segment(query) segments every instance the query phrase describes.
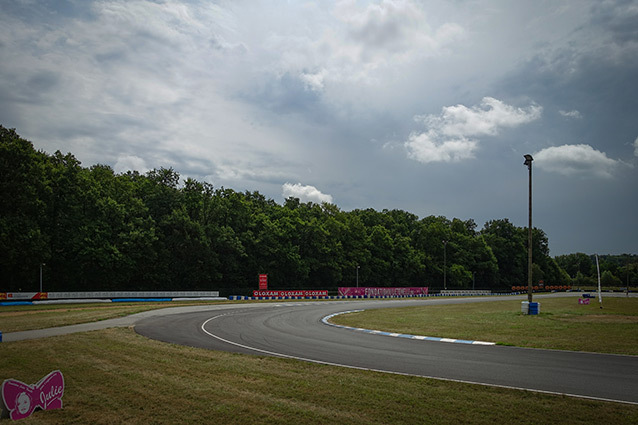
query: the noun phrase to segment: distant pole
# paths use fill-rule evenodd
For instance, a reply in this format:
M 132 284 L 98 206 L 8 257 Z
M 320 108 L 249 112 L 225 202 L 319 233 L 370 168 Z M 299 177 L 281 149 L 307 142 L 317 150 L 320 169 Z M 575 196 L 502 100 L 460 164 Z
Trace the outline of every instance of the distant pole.
M 42 278 L 43 274 L 43 265 L 44 267 L 45 263 L 40 263 L 40 287 L 39 292 L 42 292 L 43 290 Z
M 629 297 L 629 260 L 626 265 L 626 296 Z
M 473 281 L 472 290 L 475 290 L 475 271 L 472 272 L 473 276 Z
M 603 308 L 602 303 L 601 284 L 600 272 L 598 256 L 597 254 L 595 255 L 596 259 L 597 272 L 598 282 L 598 292 L 599 304 L 601 309 Z
M 533 291 L 532 282 L 532 165 L 533 157 L 529 154 L 524 155 L 525 160 L 524 165 L 527 165 L 529 172 L 529 212 L 528 235 L 528 302 L 532 304 L 532 295 Z
M 444 266 L 443 270 L 444 274 L 444 290 L 447 290 L 446 281 L 446 249 L 447 241 L 445 240 L 443 240 L 444 248 Z
M 356 286 L 359 287 L 359 272 L 358 274 L 360 266 L 358 264 L 356 267 Z

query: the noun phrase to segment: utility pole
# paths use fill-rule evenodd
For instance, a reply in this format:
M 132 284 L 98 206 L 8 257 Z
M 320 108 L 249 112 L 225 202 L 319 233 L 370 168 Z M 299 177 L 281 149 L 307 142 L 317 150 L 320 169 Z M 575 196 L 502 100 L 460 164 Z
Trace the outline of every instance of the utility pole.
M 528 166 L 529 174 L 529 212 L 528 235 L 528 302 L 532 304 L 532 294 L 533 290 L 532 283 L 532 165 L 533 157 L 529 154 L 524 155 L 525 160 L 524 165 Z
M 43 274 L 43 265 L 44 267 L 45 263 L 40 263 L 40 287 L 39 292 L 42 292 L 43 290 L 42 278 Z
M 444 274 L 444 290 L 447 290 L 446 281 L 446 249 L 447 241 L 445 240 L 443 240 L 444 248 L 444 266 L 443 270 Z

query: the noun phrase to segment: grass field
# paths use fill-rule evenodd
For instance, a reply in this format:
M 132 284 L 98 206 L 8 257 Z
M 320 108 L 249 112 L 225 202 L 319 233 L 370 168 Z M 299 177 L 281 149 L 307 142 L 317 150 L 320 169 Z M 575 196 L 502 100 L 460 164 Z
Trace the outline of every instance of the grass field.
M 0 332 L 6 333 L 26 330 L 41 329 L 111 319 L 150 310 L 189 305 L 219 304 L 229 301 L 175 301 L 171 302 L 151 302 L 109 303 L 63 304 L 42 304 L 22 306 L 0 306 Z
M 160 302 L 134 302 L 67 304 L 44 304 L 13 306 L 0 306 L 0 331 L 5 333 L 70 325 L 116 318 L 150 310 L 182 306 L 225 304 L 235 302 L 222 300 L 223 301 L 182 301 Z M 249 302 L 263 303 L 282 302 L 279 300 L 262 300 Z M 293 302 L 311 302 L 314 300 L 296 300 Z
M 13 378 L 32 384 L 53 370 L 60 369 L 65 378 L 64 410 L 36 412 L 24 424 L 146 424 L 150 423 L 227 424 L 397 424 L 433 423 L 440 424 L 474 423 L 479 424 L 509 423 L 532 424 L 638 424 L 638 406 L 594 401 L 380 373 L 325 366 L 284 359 L 235 354 L 178 346 L 146 339 L 130 329 L 110 329 L 44 339 L 0 344 L 0 379 Z
M 541 314 L 537 316 L 528 316 L 520 313 L 521 300 L 449 305 L 439 305 L 372 310 L 333 317 L 332 322 L 336 324 L 409 334 L 486 341 L 515 346 L 638 355 L 638 298 L 612 297 L 604 298 L 602 310 L 595 299 L 590 305 L 578 305 L 576 297 L 562 298 L 541 298 Z
M 23 423 L 46 424 L 56 423 L 99 424 L 193 423 L 240 424 L 284 423 L 297 424 L 336 423 L 340 424 L 487 423 L 604 423 L 625 424 L 638 423 L 638 406 L 588 400 L 319 365 L 278 358 L 243 355 L 178 346 L 149 340 L 134 333 L 133 329 L 110 329 L 43 339 L 0 344 L 0 381 L 11 377 L 32 384 L 53 370 L 60 369 L 65 377 L 64 410 L 37 412 Z M 541 299 L 541 314 L 537 317 L 520 315 L 520 301 L 511 301 L 376 310 L 336 317 L 332 320 L 347 325 L 424 335 L 489 340 L 506 344 L 635 354 L 638 346 L 638 299 L 606 298 L 602 311 L 597 304 L 578 306 L 575 298 Z M 151 309 L 203 303 L 151 303 L 19 306 L 0 309 L 0 330 L 49 327 L 116 317 Z

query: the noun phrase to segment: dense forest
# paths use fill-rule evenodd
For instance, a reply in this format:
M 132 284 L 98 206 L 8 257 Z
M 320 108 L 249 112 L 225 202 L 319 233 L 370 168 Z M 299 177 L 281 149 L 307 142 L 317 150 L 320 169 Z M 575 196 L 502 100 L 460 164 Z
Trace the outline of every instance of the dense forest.
M 638 255 L 632 255 L 625 254 L 621 255 L 599 255 L 598 259 L 601 276 L 601 285 L 605 287 L 627 287 L 638 286 Z M 597 269 L 595 256 L 582 253 L 557 256 L 555 259 L 560 267 L 567 272 L 573 285 L 579 287 L 597 285 Z
M 52 156 L 36 149 L 13 130 L 0 127 L 0 291 L 37 291 L 40 267 L 43 263 L 44 291 L 139 290 L 218 290 L 224 295 L 246 293 L 256 288 L 258 273 L 268 273 L 270 289 L 335 289 L 339 286 L 354 286 L 357 274 L 361 286 L 428 286 L 435 290 L 443 287 L 445 265 L 447 289 L 473 288 L 505 289 L 527 283 L 527 229 L 514 226 L 508 219 L 491 220 L 478 230 L 474 221 L 432 216 L 421 218 L 406 211 L 365 209 L 346 212 L 331 204 L 303 203 L 291 197 L 281 205 L 257 192 L 240 192 L 191 179 L 182 180 L 175 170 L 162 168 L 142 174 L 135 172 L 117 174 L 106 164 L 84 168 L 73 155 L 55 152 Z M 579 254 L 551 258 L 547 236 L 541 229 L 533 229 L 533 279 L 550 285 L 589 284 L 596 272 L 590 256 Z M 638 256 L 603 257 L 605 280 L 616 285 L 626 280 L 636 285 Z

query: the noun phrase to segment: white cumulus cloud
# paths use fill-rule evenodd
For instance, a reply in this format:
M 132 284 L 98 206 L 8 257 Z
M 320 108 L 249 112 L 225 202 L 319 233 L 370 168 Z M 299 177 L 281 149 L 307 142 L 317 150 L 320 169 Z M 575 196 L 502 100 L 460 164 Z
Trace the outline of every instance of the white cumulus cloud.
M 562 116 L 568 118 L 578 119 L 582 119 L 582 114 L 577 110 L 568 111 L 560 110 L 559 113 Z
M 638 157 L 638 137 L 637 137 L 633 144 L 634 148 L 634 155 Z
M 542 107 L 534 104 L 526 108 L 517 108 L 491 97 L 484 97 L 480 104 L 470 107 L 459 105 L 444 107 L 439 115 L 415 116 L 415 120 L 425 123 L 426 131 L 422 132 L 413 132 L 405 143 L 409 157 L 423 163 L 436 162 L 450 162 L 473 158 L 478 145 L 476 137 L 497 135 L 502 128 L 513 128 L 540 118 L 542 111 Z
M 621 162 L 610 158 L 603 152 L 601 152 L 588 145 L 582 144 L 576 145 L 564 145 L 556 147 L 552 147 L 544 149 L 534 154 L 535 164 L 540 168 L 547 171 L 556 172 L 565 175 L 592 175 L 606 178 L 611 177 L 613 171 Z
M 310 46 L 304 46 L 300 56 L 306 55 L 326 69 L 324 77 L 330 81 L 369 82 L 384 74 L 383 70 L 393 69 L 398 66 L 413 63 L 420 58 L 441 56 L 458 45 L 466 36 L 466 30 L 459 24 L 452 22 L 432 22 L 426 13 L 423 4 L 409 0 L 382 0 L 378 2 L 364 3 L 351 0 L 343 0 L 336 3 L 333 14 L 337 21 L 334 25 L 324 31 L 318 42 Z
M 300 183 L 294 184 L 286 183 L 282 186 L 283 192 L 283 197 L 286 199 L 291 197 L 300 199 L 300 201 L 305 202 L 324 203 L 322 202 L 332 203 L 333 199 L 331 195 L 325 194 L 320 191 L 315 187 L 310 185 L 303 185 Z
M 434 162 L 456 162 L 461 160 L 474 158 L 474 153 L 478 146 L 477 140 L 471 140 L 463 138 L 446 140 L 441 141 L 439 135 L 433 131 L 429 131 L 425 133 L 412 133 L 406 143 L 410 158 L 415 159 L 423 163 Z
M 375 50 L 380 49 L 388 50 L 407 49 L 410 41 L 414 41 L 427 25 L 423 25 L 425 18 L 422 10 L 411 1 L 395 0 L 384 0 L 378 3 L 366 5 L 365 9 L 360 9 L 356 2 L 348 1 L 340 2 L 337 7 L 336 13 L 347 25 L 350 37 L 369 49 Z
M 319 92 L 324 89 L 324 79 L 327 73 L 325 69 L 322 69 L 321 71 L 314 73 L 302 73 L 300 77 L 304 84 L 306 88 L 312 91 Z
M 149 170 L 144 159 L 134 155 L 127 155 L 125 156 L 119 156 L 114 166 L 114 171 L 117 173 L 124 173 L 128 171 L 137 171 L 141 173 L 145 173 Z

